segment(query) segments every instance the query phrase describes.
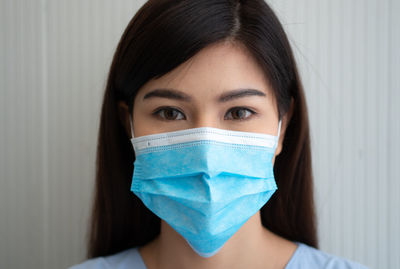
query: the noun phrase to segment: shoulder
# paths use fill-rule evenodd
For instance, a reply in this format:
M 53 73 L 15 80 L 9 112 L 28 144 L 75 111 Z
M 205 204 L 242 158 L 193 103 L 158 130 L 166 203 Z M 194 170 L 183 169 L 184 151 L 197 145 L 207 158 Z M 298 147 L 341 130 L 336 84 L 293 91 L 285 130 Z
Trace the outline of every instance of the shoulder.
M 146 268 L 138 250 L 138 248 L 132 248 L 117 253 L 112 255 L 90 259 L 82 263 L 73 266 L 68 269 L 106 269 L 110 268 L 117 269 L 133 268 L 134 269 L 146 269 Z
M 291 259 L 287 264 L 286 269 L 312 268 L 337 269 L 368 269 L 365 266 L 355 262 L 336 256 L 327 253 L 317 249 L 301 243 L 297 243 L 298 247 Z

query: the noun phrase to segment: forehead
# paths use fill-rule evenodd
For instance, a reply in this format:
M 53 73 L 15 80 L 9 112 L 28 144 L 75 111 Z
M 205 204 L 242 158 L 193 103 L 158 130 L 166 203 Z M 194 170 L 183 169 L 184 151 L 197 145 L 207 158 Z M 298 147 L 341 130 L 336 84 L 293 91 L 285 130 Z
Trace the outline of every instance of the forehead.
M 195 97 L 201 98 L 205 98 L 218 95 L 228 90 L 240 88 L 247 88 L 258 89 L 266 94 L 270 92 L 269 85 L 265 74 L 247 50 L 243 46 L 236 43 L 226 42 L 211 45 L 205 48 L 188 60 L 160 78 L 151 80 L 144 85 L 139 92 L 137 96 L 143 96 L 148 92 L 155 88 L 170 88 L 177 89 Z

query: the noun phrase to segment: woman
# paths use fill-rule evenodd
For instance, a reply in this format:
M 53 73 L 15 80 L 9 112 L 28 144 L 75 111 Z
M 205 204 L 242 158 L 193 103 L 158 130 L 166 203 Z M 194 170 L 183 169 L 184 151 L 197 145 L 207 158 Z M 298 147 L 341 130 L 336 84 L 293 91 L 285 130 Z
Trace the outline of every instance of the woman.
M 95 201 L 93 211 L 88 256 L 92 259 L 72 268 L 360 268 L 364 266 L 318 251 L 314 210 L 308 118 L 303 90 L 289 42 L 279 21 L 267 4 L 261 0 L 150 0 L 139 10 L 126 29 L 117 48 L 110 71 L 102 109 L 98 151 Z

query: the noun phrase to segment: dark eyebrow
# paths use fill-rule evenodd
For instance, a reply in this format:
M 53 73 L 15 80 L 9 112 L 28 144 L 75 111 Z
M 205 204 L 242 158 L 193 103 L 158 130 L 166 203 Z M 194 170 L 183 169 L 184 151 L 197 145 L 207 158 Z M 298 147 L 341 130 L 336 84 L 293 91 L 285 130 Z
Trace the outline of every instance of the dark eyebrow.
M 231 100 L 247 96 L 261 96 L 265 97 L 267 95 L 261 91 L 254 89 L 236 89 L 222 94 L 219 98 L 218 101 L 220 102 L 224 102 L 231 101 Z
M 143 100 L 148 99 L 154 97 L 159 97 L 171 99 L 175 99 L 176 100 L 189 102 L 193 99 L 190 96 L 180 91 L 172 89 L 156 89 L 146 94 L 143 98 Z
M 143 100 L 148 99 L 154 97 L 159 97 L 177 100 L 182 101 L 191 102 L 192 98 L 185 93 L 174 89 L 156 89 L 144 95 Z M 244 97 L 249 96 L 260 96 L 264 97 L 267 95 L 263 92 L 255 89 L 238 89 L 223 93 L 218 99 L 218 102 L 225 102 Z

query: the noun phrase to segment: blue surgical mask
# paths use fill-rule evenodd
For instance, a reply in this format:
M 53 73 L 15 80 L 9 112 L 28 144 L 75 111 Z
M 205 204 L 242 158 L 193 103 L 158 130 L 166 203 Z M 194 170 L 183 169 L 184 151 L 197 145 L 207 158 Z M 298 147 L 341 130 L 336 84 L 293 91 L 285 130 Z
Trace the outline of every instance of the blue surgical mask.
M 259 211 L 261 207 L 265 205 L 277 188 L 273 172 L 273 158 L 278 142 L 281 125 L 279 120 L 278 135 L 233 131 L 207 127 L 195 128 L 143 136 L 131 139 L 136 157 L 131 189 L 152 212 L 165 221 L 183 237 L 196 253 L 204 257 L 210 257 L 219 251 L 226 242 L 248 219 Z

